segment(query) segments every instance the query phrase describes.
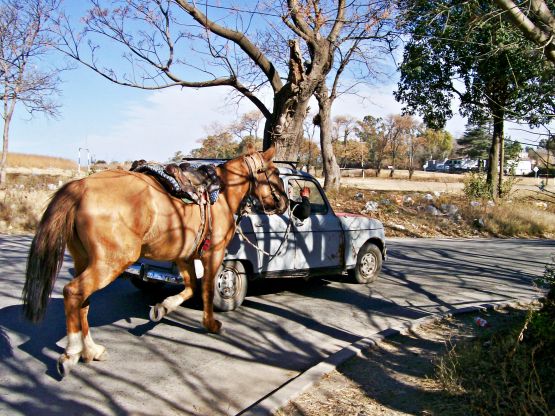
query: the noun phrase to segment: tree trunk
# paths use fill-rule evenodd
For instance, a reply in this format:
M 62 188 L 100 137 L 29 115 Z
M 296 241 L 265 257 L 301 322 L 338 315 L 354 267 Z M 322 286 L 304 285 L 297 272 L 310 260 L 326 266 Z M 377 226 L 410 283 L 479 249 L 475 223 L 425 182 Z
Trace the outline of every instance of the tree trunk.
M 274 98 L 274 106 L 271 118 L 266 119 L 264 131 L 263 148 L 265 150 L 275 143 L 276 148 L 275 160 L 285 160 L 294 161 L 298 159 L 301 142 L 303 135 L 303 122 L 306 117 L 310 97 L 295 96 L 294 92 L 290 91 L 289 87 L 285 86 Z
M 503 133 L 500 137 L 499 152 L 499 164 L 500 168 L 499 179 L 498 191 L 499 197 L 503 197 L 503 191 L 504 169 L 504 161 L 505 157 L 504 150 L 504 135 Z
M 12 116 L 13 112 L 13 104 L 10 108 L 7 98 L 4 102 L 4 113 L 3 117 L 4 121 L 3 135 L 2 156 L 0 159 L 0 185 L 5 185 L 7 180 L 6 168 L 7 162 L 8 149 L 9 137 L 9 129 Z
M 491 195 L 495 200 L 499 194 L 499 165 L 498 167 L 500 152 L 500 144 L 502 141 L 504 126 L 503 115 L 504 117 L 503 111 L 495 110 L 493 112 L 493 131 L 492 142 L 488 158 L 488 163 L 489 163 L 487 175 L 487 183 L 491 191 Z
M 324 188 L 326 191 L 333 190 L 339 190 L 340 184 L 340 169 L 333 150 L 331 128 L 331 106 L 333 102 L 328 95 L 328 91 L 324 81 L 319 85 L 316 96 L 319 106 L 319 111 L 317 119 L 320 129 L 320 141 L 322 156 L 324 179 Z
M 317 69 L 309 74 L 306 72 L 298 40 L 289 41 L 290 56 L 289 61 L 289 71 L 287 83 L 278 91 L 274 92 L 274 99 L 272 113 L 266 120 L 264 132 L 263 149 L 265 150 L 272 145 L 276 145 L 276 160 L 284 160 L 297 161 L 303 136 L 303 123 L 308 110 L 308 103 L 318 84 L 319 76 Z

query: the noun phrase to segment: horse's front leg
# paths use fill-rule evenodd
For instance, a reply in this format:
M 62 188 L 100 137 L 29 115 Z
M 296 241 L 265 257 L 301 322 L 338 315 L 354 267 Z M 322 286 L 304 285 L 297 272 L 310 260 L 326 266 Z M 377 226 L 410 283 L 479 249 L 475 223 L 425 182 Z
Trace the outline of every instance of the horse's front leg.
M 149 316 L 152 321 L 157 322 L 161 320 L 162 318 L 176 309 L 185 301 L 192 297 L 194 293 L 196 282 L 196 275 L 193 261 L 176 260 L 176 264 L 183 279 L 185 287 L 183 291 L 173 296 L 166 298 L 163 302 L 151 307 Z
M 215 283 L 215 278 L 224 258 L 225 247 L 221 249 L 215 249 L 205 254 L 202 259 L 204 270 L 204 275 L 202 281 L 203 314 L 203 325 L 210 333 L 219 333 L 222 325 L 221 322 L 214 319 L 213 306 Z

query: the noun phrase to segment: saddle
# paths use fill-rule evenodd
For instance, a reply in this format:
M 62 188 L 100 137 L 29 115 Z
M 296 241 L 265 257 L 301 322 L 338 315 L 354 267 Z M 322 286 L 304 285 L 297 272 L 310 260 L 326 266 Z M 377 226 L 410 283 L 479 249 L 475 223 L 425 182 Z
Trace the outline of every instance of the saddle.
M 205 194 L 207 193 L 210 204 L 214 204 L 218 197 L 221 186 L 220 180 L 213 165 L 192 165 L 188 162 L 184 162 L 178 165 L 174 163 L 164 165 L 143 160 L 138 160 L 133 162 L 130 171 L 148 174 L 154 177 L 172 195 L 183 200 L 185 203 L 194 203 L 200 205 L 205 203 Z

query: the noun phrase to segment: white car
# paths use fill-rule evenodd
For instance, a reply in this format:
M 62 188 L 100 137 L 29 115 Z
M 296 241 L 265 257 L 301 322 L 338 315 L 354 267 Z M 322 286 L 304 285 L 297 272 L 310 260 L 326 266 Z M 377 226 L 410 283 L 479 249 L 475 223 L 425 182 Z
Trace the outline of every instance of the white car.
M 302 221 L 288 211 L 281 215 L 267 215 L 257 209 L 256 204 L 250 204 L 250 212 L 241 219 L 238 231 L 228 246 L 224 261 L 215 281 L 214 307 L 222 311 L 233 310 L 240 306 L 246 295 L 248 280 L 276 277 L 308 277 L 330 274 L 347 274 L 358 283 L 371 283 L 377 279 L 386 255 L 386 246 L 383 226 L 380 221 L 358 214 L 335 213 L 318 181 L 306 172 L 296 170 L 294 164 L 276 163 L 280 168 L 280 174 L 292 203 L 300 200 L 300 190 L 305 186 L 311 190 L 309 199 L 311 207 L 311 215 Z M 125 274 L 138 288 L 145 289 L 165 282 L 181 284 L 182 280 L 174 263 L 142 259 L 128 268 Z M 194 260 L 198 278 L 202 275 L 202 267 L 199 260 Z M 211 163 L 223 163 L 212 159 Z

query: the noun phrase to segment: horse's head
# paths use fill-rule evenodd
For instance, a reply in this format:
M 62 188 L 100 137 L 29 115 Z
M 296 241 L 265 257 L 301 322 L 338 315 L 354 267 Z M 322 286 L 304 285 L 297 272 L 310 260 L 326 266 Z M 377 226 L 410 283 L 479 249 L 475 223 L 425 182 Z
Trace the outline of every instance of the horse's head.
M 250 191 L 251 195 L 257 198 L 265 213 L 269 214 L 282 213 L 286 211 L 288 206 L 288 198 L 285 192 L 283 182 L 279 176 L 279 171 L 272 161 L 275 151 L 274 145 L 264 152 L 259 152 L 255 151 L 254 147 L 249 146 L 248 151 L 244 158 L 249 171 L 249 179 L 251 183 Z

